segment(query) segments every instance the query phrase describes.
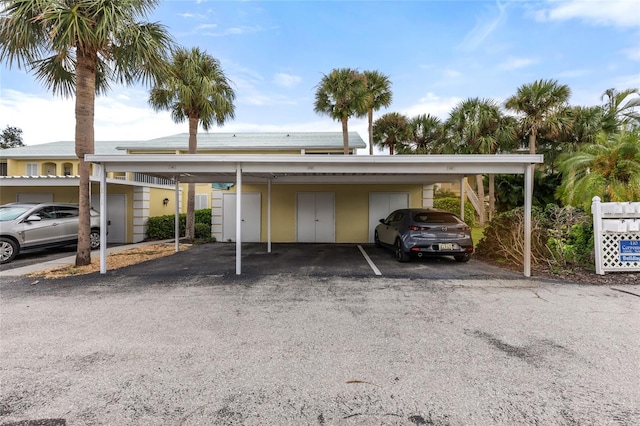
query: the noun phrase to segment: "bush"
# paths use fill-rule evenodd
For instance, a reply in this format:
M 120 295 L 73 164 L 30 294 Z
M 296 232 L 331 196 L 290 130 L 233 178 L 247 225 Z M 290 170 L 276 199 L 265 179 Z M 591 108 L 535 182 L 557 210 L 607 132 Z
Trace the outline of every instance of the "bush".
M 460 198 L 450 197 L 443 198 L 438 198 L 434 199 L 434 208 L 448 211 L 455 214 L 459 217 L 460 209 Z M 471 227 L 475 226 L 475 210 L 473 206 L 470 202 L 466 201 L 465 203 L 464 212 L 465 222 Z
M 147 238 L 152 239 L 167 239 L 174 238 L 175 230 L 174 215 L 164 215 L 162 216 L 150 217 L 147 222 Z M 211 209 L 195 210 L 195 238 L 200 239 L 211 239 Z M 184 238 L 186 226 L 186 213 L 179 214 L 179 236 Z
M 532 207 L 532 264 L 548 264 L 553 271 L 567 270 L 574 266 L 588 266 L 593 267 L 593 251 L 594 244 L 591 217 L 583 211 L 570 206 L 562 207 L 550 203 L 544 210 L 538 207 Z M 520 207 L 497 215 L 487 226 L 484 231 L 484 237 L 479 243 L 477 249 L 478 256 L 489 258 L 496 261 L 517 265 L 522 264 L 524 256 L 524 208 Z
M 485 227 L 483 237 L 478 244 L 476 254 L 481 257 L 492 259 L 498 262 L 516 265 L 521 265 L 524 260 L 524 208 L 520 207 L 506 212 L 500 213 Z M 534 207 L 532 211 L 531 258 L 533 265 L 544 263 L 549 256 L 549 252 L 546 246 L 547 239 L 546 219 L 541 209 Z
M 547 219 L 548 235 L 547 245 L 550 254 L 549 263 L 553 270 L 565 270 L 573 265 L 584 266 L 593 265 L 593 256 L 594 248 L 592 217 L 580 209 L 571 206 L 561 207 L 551 203 L 544 211 Z

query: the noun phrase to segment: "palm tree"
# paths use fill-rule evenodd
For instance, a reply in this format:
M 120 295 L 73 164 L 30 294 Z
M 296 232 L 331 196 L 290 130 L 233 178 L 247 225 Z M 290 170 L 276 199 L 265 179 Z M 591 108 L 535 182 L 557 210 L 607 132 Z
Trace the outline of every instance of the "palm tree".
M 182 48 L 176 48 L 173 53 L 171 61 L 166 64 L 165 77 L 152 88 L 149 100 L 150 105 L 156 110 L 169 110 L 175 123 L 181 123 L 188 119 L 189 131 L 189 154 L 197 154 L 197 135 L 198 127 L 201 123 L 204 130 L 209 130 L 214 123 L 220 126 L 224 124 L 226 120 L 234 118 L 234 105 L 235 93 L 218 60 L 197 48 L 188 49 Z M 188 188 L 186 225 L 185 238 L 191 241 L 195 236 L 195 183 L 189 183 Z
M 494 154 L 511 146 L 516 139 L 515 130 L 511 120 L 502 116 L 498 104 L 491 99 L 468 98 L 457 105 L 451 112 L 445 125 L 449 136 L 446 149 L 450 152 L 461 154 Z M 484 209 L 484 180 L 482 175 L 476 175 L 478 197 L 481 202 L 479 208 L 480 226 L 484 225 L 485 214 Z M 489 177 L 490 205 L 489 213 L 492 218 L 495 203 L 494 178 L 492 173 Z
M 89 189 L 90 165 L 84 161 L 85 155 L 94 153 L 94 120 L 95 96 L 106 92 L 111 81 L 130 84 L 140 80 L 146 83 L 157 77 L 172 41 L 165 27 L 159 24 L 139 21 L 156 7 L 158 0 L 76 0 L 56 1 L 34 0 L 5 0 L 0 15 L 0 60 L 7 61 L 10 68 L 15 61 L 18 68 L 25 68 L 34 73 L 36 78 L 55 94 L 65 97 L 76 96 L 75 111 L 76 122 L 75 133 L 76 154 L 79 159 L 79 226 L 76 265 L 80 266 L 90 264 L 90 208 Z
M 516 95 L 512 96 L 506 100 L 505 104 L 506 108 L 520 114 L 520 122 L 524 134 L 528 135 L 529 141 L 529 150 L 530 154 L 536 154 L 536 140 L 541 131 L 546 130 L 552 132 L 558 129 L 561 125 L 560 116 L 558 112 L 562 110 L 569 100 L 571 92 L 567 85 L 561 85 L 555 80 L 538 80 L 533 83 L 520 86 L 517 90 Z
M 369 101 L 367 104 L 368 124 L 369 144 L 369 154 L 373 156 L 373 112 L 378 110 L 383 107 L 388 107 L 391 103 L 392 100 L 391 83 L 387 76 L 377 71 L 364 71 L 363 73 L 366 79 L 366 89 L 369 95 Z
M 617 133 L 610 134 L 604 131 L 599 133 L 594 143 L 585 145 L 575 153 L 567 153 L 559 158 L 559 168 L 563 174 L 563 181 L 557 192 L 557 196 L 567 204 L 580 206 L 589 211 L 593 196 L 599 196 L 605 201 L 640 201 L 640 143 L 639 130 L 630 131 L 623 130 Z
M 373 125 L 373 141 L 377 146 L 388 147 L 390 156 L 394 154 L 394 148 L 399 145 L 403 145 L 409 142 L 412 134 L 408 118 L 401 114 L 394 112 L 385 114 L 378 118 Z
M 349 154 L 348 119 L 353 116 L 361 117 L 366 113 L 367 107 L 370 103 L 370 96 L 367 90 L 366 81 L 366 77 L 356 70 L 349 68 L 333 69 L 329 74 L 324 75 L 317 87 L 315 97 L 314 112 L 327 115 L 333 119 L 342 122 L 344 156 Z
M 429 114 L 422 114 L 410 119 L 409 124 L 412 131 L 412 139 L 414 146 L 415 152 L 421 154 L 437 152 L 439 150 L 444 138 L 444 131 L 443 124 L 440 119 Z
M 603 107 L 604 113 L 605 130 L 609 132 L 614 132 L 626 127 L 640 127 L 640 112 L 636 108 L 640 107 L 640 89 L 636 88 L 624 90 L 620 92 L 612 88 L 606 90 L 600 99 L 607 101 Z

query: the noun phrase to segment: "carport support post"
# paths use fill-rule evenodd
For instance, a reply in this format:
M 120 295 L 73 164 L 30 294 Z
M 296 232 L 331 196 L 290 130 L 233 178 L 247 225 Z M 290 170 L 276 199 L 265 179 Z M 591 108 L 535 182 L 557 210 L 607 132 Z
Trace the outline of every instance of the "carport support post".
M 531 277 L 531 242 L 532 220 L 532 208 L 533 186 L 533 171 L 534 165 L 530 164 L 525 166 L 525 174 L 524 178 L 525 186 L 524 202 L 525 200 L 524 211 L 524 257 L 523 261 L 524 265 L 524 277 Z
M 242 174 L 241 165 L 237 163 L 236 170 L 236 183 L 237 187 L 236 202 L 236 275 L 241 275 L 241 258 L 242 252 L 241 248 L 242 240 L 241 236 L 242 226 L 242 214 L 241 210 L 242 204 Z
M 272 179 L 268 179 L 267 192 L 268 203 L 267 204 L 267 241 L 268 239 L 267 246 L 267 252 L 270 253 L 272 252 L 271 231 L 271 197 L 272 183 Z
M 107 210 L 106 201 L 107 195 L 106 172 L 104 164 L 100 164 L 100 240 L 100 274 L 106 274 L 106 260 L 107 238 Z
M 179 217 L 180 209 L 179 194 L 180 196 L 179 187 L 179 179 L 176 177 L 174 177 L 175 181 L 175 199 L 174 222 L 174 228 L 175 248 L 175 252 L 179 252 Z

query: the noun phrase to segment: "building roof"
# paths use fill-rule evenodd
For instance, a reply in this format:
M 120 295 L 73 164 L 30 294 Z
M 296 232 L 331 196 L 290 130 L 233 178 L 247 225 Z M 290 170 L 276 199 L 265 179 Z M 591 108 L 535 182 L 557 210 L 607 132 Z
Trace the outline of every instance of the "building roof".
M 300 150 L 304 149 L 313 150 L 343 149 L 343 137 L 341 132 L 292 132 L 244 133 L 198 133 L 198 150 L 207 151 L 226 151 L 233 150 L 237 151 L 250 150 Z M 145 151 L 171 150 L 188 150 L 188 132 L 144 141 L 95 141 L 94 150 L 96 155 L 126 155 L 126 150 Z M 41 158 L 54 159 L 75 158 L 75 141 L 60 141 L 49 143 L 12 148 L 0 150 L 0 158 Z M 349 132 L 349 146 L 353 149 L 366 147 L 365 143 L 357 132 Z
M 30 145 L 0 150 L 0 159 L 11 158 L 15 158 L 20 159 L 24 158 L 51 159 L 76 159 L 75 148 L 75 141 L 59 141 L 36 145 Z M 116 147 L 124 142 L 121 141 L 96 141 L 94 145 L 94 153 L 101 155 L 122 155 L 126 153 L 119 150 Z
M 318 149 L 343 149 L 343 132 L 264 132 L 260 133 L 250 132 L 223 133 L 213 132 L 211 133 L 199 133 L 197 137 L 198 150 L 276 150 L 291 149 L 298 150 L 307 149 L 311 150 Z M 138 151 L 163 149 L 170 150 L 188 150 L 189 133 L 182 133 L 174 135 L 141 142 L 122 142 L 118 148 Z M 357 132 L 349 132 L 349 147 L 353 149 L 365 148 L 366 144 Z

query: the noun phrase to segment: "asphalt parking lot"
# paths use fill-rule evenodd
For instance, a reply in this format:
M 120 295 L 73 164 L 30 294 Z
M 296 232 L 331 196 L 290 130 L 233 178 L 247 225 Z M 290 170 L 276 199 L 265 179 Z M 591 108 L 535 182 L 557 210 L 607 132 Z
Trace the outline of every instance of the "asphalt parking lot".
M 491 269 L 475 259 L 465 265 L 446 259 L 422 259 L 405 265 L 397 263 L 390 252 L 369 246 L 363 247 L 382 274 L 376 276 L 358 248 L 351 245 L 274 246 L 274 252 L 267 255 L 265 245 L 245 245 L 242 276 L 235 276 L 235 249 L 230 243 L 195 247 L 170 257 L 101 274 L 52 280 L 17 277 L 3 278 L 0 284 L 0 424 L 41 425 L 109 424 L 180 425 L 213 424 L 229 425 L 298 424 L 338 425 L 601 424 L 640 425 L 640 338 L 640 286 L 625 286 L 625 293 L 605 286 L 585 286 L 525 279 L 520 274 Z M 334 272 L 325 270 L 329 259 Z

